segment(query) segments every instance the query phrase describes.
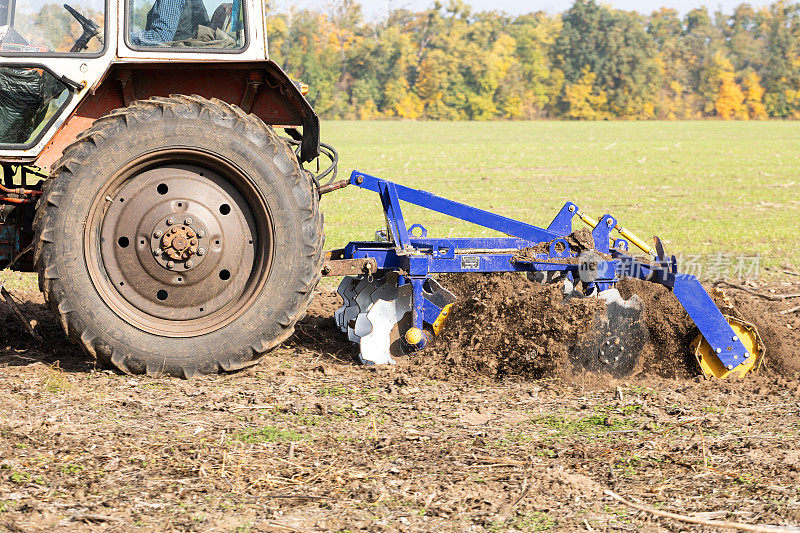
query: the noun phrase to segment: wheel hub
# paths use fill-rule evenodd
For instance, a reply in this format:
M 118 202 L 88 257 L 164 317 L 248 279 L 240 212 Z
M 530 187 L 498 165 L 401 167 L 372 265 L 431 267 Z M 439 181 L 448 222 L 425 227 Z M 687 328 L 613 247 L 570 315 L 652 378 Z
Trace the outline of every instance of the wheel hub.
M 152 230 L 150 240 L 150 244 L 153 256 L 160 265 L 168 270 L 175 271 L 183 271 L 198 267 L 205 257 L 206 253 L 205 244 L 207 232 L 205 223 L 190 217 L 180 217 L 178 212 L 163 218 Z
M 123 299 L 117 306 L 122 312 L 142 315 L 137 319 L 145 327 L 161 327 L 161 321 L 170 321 L 162 327 L 177 332 L 218 312 L 236 308 L 238 301 L 248 297 L 249 288 L 257 278 L 263 279 L 271 253 L 271 239 L 263 240 L 263 228 L 271 223 L 268 219 L 260 222 L 249 201 L 228 177 L 207 167 L 187 163 L 161 166 L 140 172 L 120 185 L 115 192 L 105 197 L 106 205 L 100 230 L 100 257 L 109 283 Z M 186 326 L 179 326 L 175 321 L 186 321 Z
M 618 362 L 623 355 L 625 350 L 625 348 L 619 336 L 609 336 L 602 344 L 598 352 L 598 360 L 605 365 L 611 366 Z

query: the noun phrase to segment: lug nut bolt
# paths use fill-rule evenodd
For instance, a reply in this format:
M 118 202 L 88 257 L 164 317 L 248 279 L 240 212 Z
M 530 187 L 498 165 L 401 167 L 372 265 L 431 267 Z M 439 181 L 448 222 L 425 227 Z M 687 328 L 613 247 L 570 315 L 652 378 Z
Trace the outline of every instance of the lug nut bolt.
M 191 245 L 196 245 L 197 243 L 197 239 L 192 239 L 190 242 Z
M 154 235 L 155 238 L 161 238 L 163 234 L 164 233 L 160 230 L 156 230 L 153 235 Z
M 172 261 L 168 261 L 167 263 L 167 267 L 169 268 L 173 268 L 174 266 L 174 262 Z
M 194 266 L 193 261 L 189 260 L 187 262 L 186 260 L 185 267 L 188 269 L 193 267 Z
M 157 249 L 153 251 L 153 255 L 156 256 L 160 255 L 162 252 L 163 251 L 159 248 L 157 248 Z
M 200 238 L 206 237 L 205 236 L 205 232 L 204 230 L 200 230 L 197 232 L 197 236 Z
M 206 250 L 203 248 L 199 248 L 197 251 L 197 255 L 199 256 L 203 256 L 205 254 Z
M 175 224 L 175 219 L 171 217 L 166 220 L 167 225 L 171 225 Z
M 193 223 L 193 219 L 191 217 L 187 217 L 184 222 L 187 225 L 191 225 Z

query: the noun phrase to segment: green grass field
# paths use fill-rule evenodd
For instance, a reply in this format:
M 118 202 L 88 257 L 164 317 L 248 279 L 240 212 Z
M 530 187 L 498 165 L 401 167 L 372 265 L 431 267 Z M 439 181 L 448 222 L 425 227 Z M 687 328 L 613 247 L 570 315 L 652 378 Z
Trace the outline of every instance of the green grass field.
M 762 267 L 800 266 L 800 231 L 800 122 L 487 122 L 322 122 L 322 139 L 340 152 L 342 176 L 356 169 L 545 227 L 566 200 L 576 202 L 584 212 L 598 216 L 609 212 L 645 240 L 659 234 L 669 253 L 712 257 L 721 253 L 733 256 L 760 254 Z M 384 223 L 377 195 L 351 187 L 323 197 L 323 207 L 326 216 L 327 248 L 339 246 L 350 240 L 369 238 Z M 405 210 L 407 224 L 422 223 L 432 236 L 489 234 L 483 229 L 410 207 Z

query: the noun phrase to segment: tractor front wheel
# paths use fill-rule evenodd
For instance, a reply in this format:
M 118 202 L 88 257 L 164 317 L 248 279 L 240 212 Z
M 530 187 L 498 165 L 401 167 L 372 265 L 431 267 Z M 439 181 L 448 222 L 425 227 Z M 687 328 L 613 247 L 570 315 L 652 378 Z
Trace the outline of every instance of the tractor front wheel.
M 317 196 L 310 177 L 302 170 L 287 144 L 259 119 L 221 101 L 195 97 L 175 96 L 138 102 L 99 120 L 65 152 L 46 187 L 35 219 L 36 239 L 35 259 L 41 290 L 70 338 L 98 360 L 126 372 L 187 377 L 242 368 L 290 336 L 298 319 L 304 315 L 320 276 L 324 235 Z

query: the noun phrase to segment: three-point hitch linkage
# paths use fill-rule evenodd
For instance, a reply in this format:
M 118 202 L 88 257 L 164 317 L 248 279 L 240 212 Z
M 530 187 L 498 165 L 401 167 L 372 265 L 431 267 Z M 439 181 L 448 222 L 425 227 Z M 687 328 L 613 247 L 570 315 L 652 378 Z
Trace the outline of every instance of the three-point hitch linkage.
M 626 354 L 625 332 L 620 330 L 632 327 L 629 302 L 622 301 L 614 286 L 623 277 L 632 277 L 662 285 L 670 289 L 699 329 L 695 349 L 700 369 L 707 376 L 743 375 L 760 365 L 763 358 L 763 346 L 753 326 L 738 319 L 724 316 L 695 276 L 678 273 L 676 256 L 667 256 L 657 236 L 652 248 L 619 224 L 617 219 L 607 213 L 598 221 L 581 212 L 576 204 L 568 201 L 545 229 L 359 172 L 354 170 L 347 184 L 378 193 L 386 217 L 387 231 L 377 233 L 381 240 L 349 242 L 344 248 L 329 252 L 323 271 L 326 275 L 347 275 L 338 289 L 345 303 L 335 316 L 338 327 L 353 341 L 360 343 L 361 362 L 372 364 L 392 364 L 394 355 L 425 347 L 438 332 L 456 298 L 432 277 L 437 274 L 511 272 L 540 273 L 541 278 L 563 280 L 569 294 L 580 284 L 582 296 L 603 298 L 609 308 L 605 330 L 593 342 L 590 352 L 597 360 L 586 366 L 618 375 L 633 370 L 631 348 Z M 424 226 L 416 224 L 407 227 L 400 204 L 402 200 L 509 236 L 482 238 L 430 238 Z M 573 232 L 573 221 L 576 217 L 592 227 L 593 250 L 575 250 L 568 238 Z M 629 253 L 630 242 L 647 253 L 636 256 Z M 633 313 L 634 321 L 641 320 L 641 313 Z M 621 238 L 611 238 L 615 230 Z

